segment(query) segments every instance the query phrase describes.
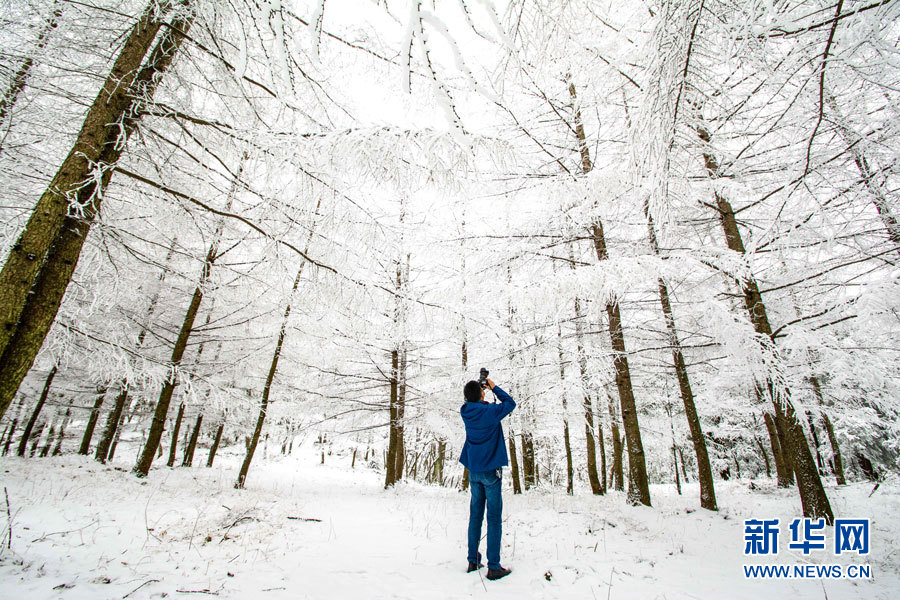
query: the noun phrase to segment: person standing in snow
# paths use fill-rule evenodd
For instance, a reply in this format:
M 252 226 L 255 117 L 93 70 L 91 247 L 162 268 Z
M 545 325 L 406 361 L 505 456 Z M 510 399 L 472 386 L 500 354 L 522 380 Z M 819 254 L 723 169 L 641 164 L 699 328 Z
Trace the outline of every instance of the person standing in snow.
M 502 467 L 509 465 L 501 420 L 513 411 L 516 405 L 512 397 L 485 376 L 485 385 L 473 380 L 464 385 L 465 404 L 459 409 L 465 426 L 466 438 L 459 461 L 468 469 L 471 494 L 468 530 L 468 572 L 472 572 L 483 566 L 478 550 L 485 511 L 487 507 L 487 538 L 488 580 L 495 580 L 507 576 L 512 570 L 501 567 L 500 556 L 502 525 Z M 484 400 L 484 387 L 489 387 L 501 403 L 495 405 Z

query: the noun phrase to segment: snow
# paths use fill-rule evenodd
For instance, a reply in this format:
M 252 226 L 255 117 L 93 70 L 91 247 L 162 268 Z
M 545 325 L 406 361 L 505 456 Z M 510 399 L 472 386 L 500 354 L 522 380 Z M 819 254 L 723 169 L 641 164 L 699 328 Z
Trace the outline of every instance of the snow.
M 294 449 L 294 456 L 260 460 L 252 466 L 245 491 L 232 488 L 241 453 L 223 451 L 214 469 L 155 467 L 144 481 L 134 477 L 123 464 L 105 467 L 86 457 L 70 456 L 41 459 L 0 458 L 0 485 L 7 491 L 12 518 L 12 549 L 0 553 L 0 599 L 63 599 L 192 597 L 249 598 L 463 598 L 467 597 L 644 599 L 733 598 L 891 598 L 900 587 L 896 540 L 900 539 L 900 485 L 886 482 L 870 497 L 870 483 L 828 489 L 837 516 L 872 518 L 871 555 L 862 557 L 813 553 L 809 559 L 782 546 L 777 563 L 866 564 L 872 565 L 872 581 L 746 580 L 740 565 L 775 561 L 743 556 L 743 519 L 779 517 L 783 525 L 800 514 L 796 490 L 776 490 L 771 482 L 734 481 L 717 483 L 718 514 L 697 509 L 697 485 L 687 483 L 683 497 L 670 485 L 652 485 L 654 508 L 626 506 L 622 492 L 592 498 L 583 487 L 571 498 L 561 490 L 538 489 L 517 497 L 505 488 L 502 561 L 514 574 L 496 583 L 465 572 L 465 540 L 468 494 L 456 490 L 407 482 L 383 491 L 382 476 L 359 461 L 351 470 L 349 455 L 329 455 L 321 466 L 319 449 L 307 444 Z M 0 499 L 1 523 L 6 534 L 5 499 Z

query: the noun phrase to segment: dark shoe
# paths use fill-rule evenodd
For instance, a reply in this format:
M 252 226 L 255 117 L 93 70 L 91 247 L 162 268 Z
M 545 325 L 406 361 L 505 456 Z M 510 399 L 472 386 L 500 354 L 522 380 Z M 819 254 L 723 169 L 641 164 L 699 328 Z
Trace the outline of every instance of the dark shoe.
M 484 564 L 479 562 L 478 564 L 471 562 L 469 562 L 468 564 L 467 571 L 465 572 L 469 573 L 477 570 L 480 568 L 484 567 Z
M 488 569 L 487 578 L 489 580 L 495 580 L 500 579 L 508 575 L 512 572 L 511 569 L 501 567 L 500 569 Z

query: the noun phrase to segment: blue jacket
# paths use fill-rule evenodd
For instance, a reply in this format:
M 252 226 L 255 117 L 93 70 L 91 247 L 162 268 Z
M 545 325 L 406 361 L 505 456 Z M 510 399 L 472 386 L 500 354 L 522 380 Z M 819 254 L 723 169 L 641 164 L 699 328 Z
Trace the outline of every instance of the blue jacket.
M 485 402 L 465 402 L 460 409 L 466 432 L 466 438 L 459 461 L 471 472 L 487 472 L 508 465 L 508 456 L 501 424 L 501 420 L 515 409 L 516 404 L 511 396 L 495 385 L 492 391 L 502 403 L 493 405 Z

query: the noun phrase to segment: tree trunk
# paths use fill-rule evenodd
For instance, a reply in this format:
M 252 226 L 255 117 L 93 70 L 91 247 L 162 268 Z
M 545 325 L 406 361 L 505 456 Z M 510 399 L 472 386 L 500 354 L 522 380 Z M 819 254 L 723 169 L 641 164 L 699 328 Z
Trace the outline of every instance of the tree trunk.
M 128 388 L 123 386 L 116 398 L 114 406 L 108 415 L 106 425 L 102 436 L 95 453 L 95 460 L 105 463 L 109 454 L 111 445 L 121 419 L 124 408 L 128 398 Z
M 198 413 L 196 421 L 191 433 L 189 441 L 184 452 L 182 466 L 185 467 L 191 467 L 193 460 L 196 447 L 198 440 L 203 418 L 203 413 Z
M 29 457 L 34 457 L 40 440 L 44 429 L 46 426 L 46 422 L 41 422 L 38 427 L 37 431 L 32 436 L 33 441 L 30 450 Z
M 834 516 L 807 442 L 795 413 L 788 387 L 769 377 L 765 383 L 765 390 L 775 409 L 776 428 L 783 424 L 786 443 L 784 457 L 791 465 L 797 480 L 804 516 L 813 519 L 824 518 L 828 524 L 833 524 Z M 756 333 L 772 341 L 772 354 L 778 359 L 766 310 L 756 280 L 751 277 L 737 282 L 743 291 L 745 306 Z M 715 190 L 714 195 L 728 249 L 744 257 L 746 253 L 733 209 L 727 199 Z M 709 177 L 714 180 L 719 176 L 719 165 L 711 152 L 707 151 L 703 155 Z M 702 141 L 709 144 L 711 139 L 709 131 L 701 125 L 697 125 L 697 132 Z
M 605 444 L 603 428 L 602 422 L 598 422 L 598 446 L 600 450 L 601 464 L 600 470 L 601 478 L 601 494 L 606 494 L 607 488 L 607 464 Z
M 405 456 L 406 452 L 404 438 L 404 424 L 406 393 L 406 376 L 407 354 L 406 348 L 401 349 L 398 377 L 398 399 L 397 414 L 398 418 L 397 427 L 397 448 L 395 454 L 397 462 L 395 469 L 396 482 L 404 478 L 404 470 Z
M 206 466 L 210 469 L 213 465 L 216 453 L 220 443 L 224 428 L 224 419 L 220 422 L 217 428 L 213 443 L 210 449 Z
M 62 420 L 60 428 L 58 434 L 56 445 L 52 453 L 52 456 L 56 456 L 61 455 L 62 447 L 63 442 L 65 437 L 65 431 L 70 419 L 70 412 L 71 408 L 67 407 L 66 411 Z
M 814 375 L 810 379 L 813 389 L 814 394 L 821 408 L 823 424 L 827 434 L 832 451 L 832 466 L 836 479 L 837 485 L 846 485 L 841 454 L 837 439 L 835 435 L 832 423 L 825 409 L 824 397 L 818 377 Z
M 515 438 L 514 432 L 511 429 L 508 434 L 508 443 L 510 463 L 510 467 L 512 472 L 513 490 L 513 494 L 522 494 L 522 489 L 519 471 L 518 459 L 516 451 Z
M 820 476 L 825 476 L 825 465 L 820 450 L 820 441 L 813 420 L 812 414 L 807 411 L 807 420 L 816 455 L 816 462 Z
M 618 388 L 629 457 L 629 479 L 628 500 L 634 504 L 639 503 L 650 506 L 651 502 L 644 454 L 622 327 L 619 305 L 614 299 L 606 303 L 610 341 L 614 355 L 615 380 Z M 587 174 L 593 169 L 576 95 L 575 83 L 569 82 L 568 90 L 571 97 L 575 126 L 575 135 L 582 161 L 582 173 Z M 597 218 L 589 228 L 598 261 L 603 262 L 609 258 L 601 221 Z M 596 495 L 599 489 L 599 482 L 595 485 L 592 478 L 592 489 Z M 587 435 L 592 438 L 593 423 Z
M 593 433 L 594 426 L 593 419 L 593 409 L 591 401 L 586 358 L 584 346 L 583 321 L 580 299 L 576 297 L 574 301 L 577 353 L 582 391 L 584 421 L 586 438 L 587 466 L 588 477 L 592 493 L 597 496 L 601 493 L 600 482 L 597 472 L 596 461 L 596 451 Z M 571 263 L 574 269 L 574 262 Z
M 568 417 L 567 397 L 564 384 L 561 388 L 561 394 L 563 425 L 563 437 L 566 456 L 567 482 L 567 493 L 572 496 L 574 492 L 574 474 Z M 561 326 L 558 322 L 557 346 L 560 375 L 560 381 L 562 384 L 565 380 L 565 364 L 563 355 Z M 605 472 L 603 475 L 604 486 L 605 488 Z M 601 453 L 603 456 L 603 450 L 601 447 Z
M 618 425 L 618 415 L 617 417 L 615 402 L 612 395 L 608 395 L 608 405 L 611 424 L 611 433 L 613 449 L 613 461 L 611 478 L 613 482 L 613 488 L 619 491 L 624 491 L 624 476 L 622 439 Z
M 684 407 L 697 462 L 700 491 L 700 507 L 710 510 L 717 510 L 713 477 L 704 436 L 695 404 L 691 385 L 680 343 L 670 301 L 668 287 L 660 277 L 657 282 L 661 307 L 666 325 L 668 340 L 671 347 L 675 373 Z M 649 209 L 649 203 L 645 201 L 644 212 L 647 219 L 650 245 L 654 254 L 659 257 L 660 253 L 653 219 Z
M 87 456 L 89 454 L 90 446 L 95 428 L 107 390 L 105 387 L 98 391 L 94 406 L 92 410 L 80 445 L 79 454 Z
M 764 446 L 762 442 L 758 437 L 754 437 L 755 440 L 760 450 L 764 463 L 767 477 L 771 478 L 771 467 L 769 458 Z
M 398 387 L 399 355 L 399 351 L 395 349 L 391 351 L 391 375 L 389 385 L 389 442 L 385 466 L 385 488 L 392 486 L 398 479 L 396 472 L 397 462 L 398 441 L 397 439 L 399 424 Z
M 58 369 L 56 364 L 51 369 L 45 381 L 41 395 L 24 429 L 17 453 L 19 457 L 24 457 L 26 452 L 27 442 L 48 396 L 50 387 Z M 10 439 L 13 436 L 10 433 Z
M 39 457 L 46 457 L 49 455 L 54 438 L 55 432 L 56 431 L 55 422 L 51 422 L 50 428 L 48 434 L 44 447 L 42 448 Z
M 778 487 L 789 487 L 793 484 L 791 471 L 786 465 L 774 418 L 770 413 L 766 412 L 763 415 L 766 428 L 769 436 L 773 457 L 775 462 Z
M 178 439 L 184 414 L 185 408 L 185 403 L 181 401 L 177 414 L 175 423 L 171 435 L 171 440 L 167 465 L 169 467 L 173 467 L 175 460 Z
M 2 455 L 5 456 L 8 454 L 9 450 L 13 437 L 15 433 L 18 422 L 18 418 L 14 418 L 9 428 L 8 436 L 3 446 Z
M 59 0 L 54 0 L 55 7 L 50 17 L 44 25 L 37 39 L 35 48 L 30 56 L 24 59 L 10 81 L 9 87 L 0 99 L 0 127 L 5 122 L 8 115 L 16 104 L 18 97 L 25 88 L 33 66 L 35 56 L 41 52 L 49 40 L 50 34 L 57 26 L 59 18 L 62 13 L 62 8 L 58 6 Z M 2 146 L 0 146 L 0 153 L 2 153 Z
M 163 73 L 167 70 L 184 38 L 178 31 L 185 31 L 191 26 L 192 16 L 177 19 L 164 33 L 143 69 L 138 69 L 161 24 L 154 14 L 155 0 L 131 31 L 102 90 L 89 111 L 74 147 L 36 206 L 23 232 L 13 246 L 0 274 L 0 417 L 4 413 L 33 362 L 54 320 L 73 274 L 94 218 L 100 209 L 102 197 L 128 138 L 136 128 L 141 111 L 137 110 L 142 98 L 152 97 Z M 81 215 L 68 216 L 69 195 L 75 196 Z M 98 178 L 94 175 L 98 166 L 104 170 Z M 109 126 L 120 122 L 121 128 Z
M 536 482 L 534 452 L 533 439 L 531 434 L 527 432 L 522 432 L 520 439 L 522 450 L 522 459 L 524 488 L 526 491 L 534 487 Z
M 243 489 L 256 446 L 264 423 L 270 395 L 287 331 L 287 326 L 289 321 L 293 299 L 300 282 L 306 264 L 305 260 L 299 267 L 290 294 L 290 300 L 285 308 L 272 360 L 265 380 L 257 423 L 252 440 L 247 450 L 235 487 L 239 489 Z M 304 252 L 308 253 L 314 229 L 314 224 L 310 228 Z M 315 213 L 317 214 L 321 204 L 321 198 L 316 206 Z

